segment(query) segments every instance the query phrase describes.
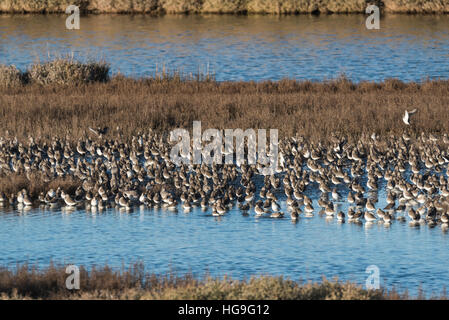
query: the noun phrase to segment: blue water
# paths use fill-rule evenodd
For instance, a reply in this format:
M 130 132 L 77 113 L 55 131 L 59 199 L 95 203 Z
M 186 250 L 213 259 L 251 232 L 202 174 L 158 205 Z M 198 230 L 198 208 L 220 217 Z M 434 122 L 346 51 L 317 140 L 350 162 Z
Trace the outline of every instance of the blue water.
M 449 16 L 419 16 L 387 15 L 380 21 L 380 30 L 366 30 L 364 15 L 301 16 L 170 16 L 158 17 L 118 15 L 97 15 L 81 17 L 81 30 L 66 30 L 64 15 L 49 16 L 37 15 L 18 16 L 1 15 L 0 20 L 0 64 L 14 64 L 24 69 L 36 60 L 44 60 L 59 54 L 73 53 L 79 59 L 102 58 L 111 63 L 113 74 L 118 72 L 136 77 L 152 75 L 163 68 L 180 71 L 185 74 L 206 73 L 215 74 L 217 80 L 256 80 L 289 78 L 318 80 L 335 78 L 343 74 L 355 81 L 364 80 L 382 80 L 393 77 L 408 81 L 430 78 L 449 78 Z
M 282 219 L 256 218 L 252 210 L 246 217 L 237 207 L 222 217 L 213 217 L 210 210 L 202 211 L 199 207 L 186 214 L 181 207 L 176 211 L 135 207 L 132 212 L 111 208 L 100 212 L 82 209 L 68 212 L 67 208 L 51 209 L 37 208 L 29 210 L 5 208 L 0 215 L 0 264 L 14 267 L 16 263 L 28 262 L 42 266 L 48 265 L 50 261 L 87 266 L 108 264 L 118 269 L 136 261 L 144 262 L 147 271 L 162 273 L 172 270 L 180 274 L 190 271 L 199 276 L 209 273 L 216 276 L 230 275 L 236 278 L 265 274 L 289 276 L 293 279 L 321 280 L 322 276 L 354 281 L 364 286 L 368 275 L 365 268 L 375 264 L 380 270 L 380 285 L 405 289 L 415 294 L 420 286 L 428 293 L 439 294 L 448 283 L 449 237 L 447 230 L 438 225 L 432 228 L 424 224 L 412 227 L 408 222 L 395 221 L 389 226 L 379 222 L 357 224 L 349 222 L 343 223 L 319 213 L 317 203 L 313 203 L 316 210 L 314 217 L 301 217 L 297 223 L 293 223 L 288 216 Z M 378 207 L 385 207 L 385 194 L 380 191 Z M 337 210 L 347 211 L 347 205 L 343 200 Z M 285 199 L 281 203 L 282 209 L 286 212 Z M 312 197 L 317 193 L 310 189 Z

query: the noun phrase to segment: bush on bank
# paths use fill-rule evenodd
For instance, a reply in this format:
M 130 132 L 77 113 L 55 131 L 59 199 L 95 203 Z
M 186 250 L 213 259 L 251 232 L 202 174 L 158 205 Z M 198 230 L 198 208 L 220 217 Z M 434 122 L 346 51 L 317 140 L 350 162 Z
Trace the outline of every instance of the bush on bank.
M 93 82 L 107 82 L 110 68 L 108 64 L 101 62 L 96 62 L 82 63 L 78 61 L 63 59 L 58 59 L 41 64 L 33 64 L 28 72 L 28 78 L 30 82 L 32 82 L 44 85 L 49 84 L 65 85 L 72 84 L 77 84 Z
M 23 72 L 14 66 L 8 66 L 0 65 L 0 86 L 7 87 L 14 87 L 31 83 L 46 85 L 52 84 L 59 85 L 69 85 L 96 82 L 105 82 L 109 80 L 109 75 L 110 65 L 104 62 L 90 62 L 84 63 L 70 59 L 61 58 L 46 62 L 33 64 L 28 70 Z
M 14 65 L 10 66 L 0 65 L 0 86 L 5 87 L 15 87 L 21 85 L 23 82 L 23 75 L 20 70 L 15 67 Z

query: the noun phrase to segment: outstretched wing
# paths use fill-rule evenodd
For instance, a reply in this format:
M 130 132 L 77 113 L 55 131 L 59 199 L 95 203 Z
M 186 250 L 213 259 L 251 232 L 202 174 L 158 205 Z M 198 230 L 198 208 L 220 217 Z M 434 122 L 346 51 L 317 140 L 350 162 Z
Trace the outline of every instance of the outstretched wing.
M 403 121 L 406 125 L 410 125 L 409 120 L 409 114 L 407 110 L 406 110 L 404 115 L 403 117 Z
M 408 111 L 408 114 L 411 115 L 417 112 L 417 109 L 416 108 L 410 111 Z
M 89 126 L 89 130 L 98 136 L 99 134 L 99 132 L 97 130 L 90 127 Z

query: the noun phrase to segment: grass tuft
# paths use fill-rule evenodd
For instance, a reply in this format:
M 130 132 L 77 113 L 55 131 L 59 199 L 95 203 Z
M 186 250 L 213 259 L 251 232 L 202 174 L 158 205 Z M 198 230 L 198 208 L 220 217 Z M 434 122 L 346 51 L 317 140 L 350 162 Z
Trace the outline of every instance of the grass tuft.
M 0 87 L 16 87 L 22 85 L 24 81 L 23 76 L 23 75 L 20 70 L 13 65 L 11 66 L 0 65 Z
M 328 281 L 325 277 L 321 282 L 309 282 L 305 283 L 280 276 L 254 276 L 246 280 L 236 280 L 226 276 L 219 278 L 206 275 L 202 278 L 198 278 L 189 273 L 182 276 L 171 273 L 162 275 L 146 272 L 143 263 L 133 263 L 128 269 L 114 270 L 108 266 L 94 267 L 90 270 L 80 266 L 80 290 L 67 290 L 65 284 L 67 276 L 64 266 L 52 263 L 47 267 L 42 269 L 26 264 L 18 265 L 12 269 L 4 267 L 0 268 L 0 299 L 158 299 L 178 300 L 182 299 L 195 300 L 224 300 L 228 299 L 253 300 L 369 300 L 396 299 L 411 299 L 407 292 L 399 293 L 395 290 L 388 291 L 384 289 L 374 290 L 365 290 L 362 286 L 349 282 L 342 282 L 337 279 Z M 433 299 L 447 299 L 443 294 Z M 423 294 L 416 298 L 425 298 Z
M 108 64 L 103 62 L 93 62 L 83 63 L 72 59 L 61 58 L 51 61 L 32 65 L 28 73 L 29 82 L 44 85 L 52 84 L 61 85 L 78 85 L 83 83 L 98 82 L 104 82 L 108 81 L 110 68 Z

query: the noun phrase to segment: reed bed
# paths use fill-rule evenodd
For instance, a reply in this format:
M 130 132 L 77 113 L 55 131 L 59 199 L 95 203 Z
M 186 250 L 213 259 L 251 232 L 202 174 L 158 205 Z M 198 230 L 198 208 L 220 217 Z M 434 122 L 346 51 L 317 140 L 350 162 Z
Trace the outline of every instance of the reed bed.
M 13 269 L 4 267 L 0 268 L 0 299 L 143 299 L 152 300 L 161 299 L 178 300 L 182 299 L 197 300 L 222 300 L 226 299 L 257 300 L 359 300 L 408 299 L 425 299 L 425 295 L 421 292 L 417 297 L 411 297 L 407 291 L 400 293 L 393 289 L 389 291 L 385 289 L 371 290 L 366 290 L 361 286 L 354 283 L 323 278 L 321 282 L 310 282 L 296 281 L 280 276 L 255 276 L 242 280 L 236 280 L 226 276 L 221 278 L 208 275 L 198 278 L 189 273 L 181 276 L 171 272 L 162 275 L 146 272 L 143 263 L 135 263 L 126 268 L 122 267 L 119 271 L 108 266 L 93 267 L 89 270 L 84 267 L 80 267 L 80 290 L 67 290 L 65 283 L 67 276 L 65 266 L 53 264 L 43 269 L 27 264 L 18 265 Z M 446 299 L 444 292 L 441 296 L 428 297 L 432 299 Z
M 449 13 L 449 0 L 434 0 L 430 1 L 418 0 L 375 0 L 371 1 L 361 0 L 332 0 L 328 1 L 316 0 L 281 0 L 277 1 L 267 0 L 36 0 L 32 1 L 24 0 L 0 0 L 0 12 L 7 13 L 64 13 L 67 6 L 74 4 L 79 6 L 82 12 L 91 13 L 146 13 L 157 14 L 172 13 L 176 14 L 183 13 L 215 13 L 282 14 L 315 13 L 365 13 L 366 4 L 373 3 L 382 7 L 385 12 L 398 13 Z
M 16 67 L 14 66 L 10 66 L 0 65 L 0 87 L 15 87 L 19 86 L 25 82 L 24 78 L 24 74 Z
M 70 194 L 74 194 L 76 189 L 82 185 L 82 181 L 72 176 L 46 178 L 41 175 L 35 173 L 28 176 L 24 173 L 7 173 L 3 172 L 0 176 L 0 191 L 7 195 L 16 194 L 21 190 L 26 189 L 32 199 L 37 199 L 42 191 L 45 195 L 49 189 L 55 190 L 59 188 Z
M 83 83 L 96 82 L 106 82 L 108 79 L 110 66 L 106 63 L 102 62 L 95 62 L 83 63 L 72 59 L 61 58 L 43 63 L 38 63 L 31 66 L 30 70 L 26 72 L 24 78 L 33 83 L 44 85 L 48 84 L 65 85 L 75 85 Z
M 61 57 L 56 59 L 40 63 L 36 63 L 30 66 L 28 70 L 22 71 L 14 66 L 8 66 L 0 65 L 0 87 L 15 87 L 32 83 L 40 85 L 47 85 L 51 84 L 58 85 L 78 85 L 83 83 L 98 82 L 104 82 L 108 81 L 110 68 L 108 64 L 102 61 L 98 62 L 81 62 L 76 60 L 71 57 Z
M 344 78 L 323 82 L 298 81 L 292 80 L 253 82 L 219 82 L 212 80 L 183 80 L 178 77 L 161 77 L 141 79 L 132 79 L 121 76 L 114 76 L 106 83 L 97 82 L 75 85 L 45 85 L 31 84 L 12 87 L 0 87 L 0 135 L 7 140 L 16 137 L 22 142 L 31 138 L 49 141 L 55 136 L 75 142 L 80 138 L 90 134 L 88 127 L 109 127 L 108 137 L 120 136 L 125 140 L 140 132 L 144 133 L 151 129 L 166 133 L 173 128 L 191 128 L 194 120 L 202 121 L 202 128 L 235 129 L 261 128 L 268 129 L 279 129 L 280 136 L 293 136 L 297 134 L 314 141 L 327 141 L 332 133 L 344 134 L 350 139 L 357 139 L 363 134 L 375 133 L 379 135 L 402 134 L 405 130 L 416 136 L 422 133 L 444 134 L 449 126 L 449 115 L 446 110 L 449 103 L 449 81 L 441 80 L 405 83 L 397 80 L 389 80 L 379 83 L 368 82 L 354 83 Z M 419 109 L 414 116 L 412 126 L 408 127 L 402 122 L 403 110 Z

